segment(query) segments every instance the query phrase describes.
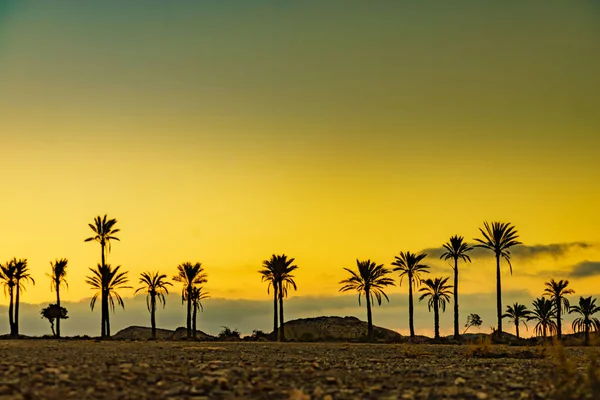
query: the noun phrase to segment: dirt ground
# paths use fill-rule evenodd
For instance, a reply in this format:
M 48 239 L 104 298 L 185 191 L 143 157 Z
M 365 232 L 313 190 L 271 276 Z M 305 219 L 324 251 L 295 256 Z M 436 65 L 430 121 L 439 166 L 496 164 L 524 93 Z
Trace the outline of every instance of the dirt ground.
M 0 399 L 245 399 L 439 399 L 522 399 L 551 398 L 552 383 L 559 380 L 553 373 L 552 356 L 542 355 L 540 349 L 524 348 L 494 347 L 492 354 L 485 353 L 475 358 L 469 346 L 417 345 L 380 345 L 329 343 L 254 343 L 118 341 L 96 341 L 0 340 Z M 566 353 L 574 365 L 584 372 L 587 361 L 586 350 L 579 348 L 567 348 Z

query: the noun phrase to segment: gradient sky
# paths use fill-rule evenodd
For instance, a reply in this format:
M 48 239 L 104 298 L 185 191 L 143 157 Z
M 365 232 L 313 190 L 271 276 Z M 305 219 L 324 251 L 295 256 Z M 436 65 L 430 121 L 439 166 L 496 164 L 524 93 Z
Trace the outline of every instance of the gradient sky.
M 181 261 L 201 261 L 209 274 L 207 289 L 216 298 L 255 300 L 269 299 L 256 271 L 272 253 L 285 253 L 297 259 L 298 296 L 335 300 L 344 267 L 354 267 L 356 258 L 370 258 L 388 265 L 399 251 L 435 249 L 455 233 L 473 238 L 484 220 L 504 220 L 514 222 L 527 246 L 540 245 L 541 252 L 515 259 L 515 276 L 503 275 L 506 291 L 528 290 L 531 297 L 539 295 L 547 278 L 571 278 L 577 293 L 600 294 L 600 73 L 600 7 L 597 1 L 493 2 L 465 1 L 254 1 L 10 1 L 0 0 L 0 260 L 26 256 L 38 285 L 28 289 L 23 301 L 38 303 L 53 299 L 46 276 L 51 259 L 68 257 L 70 290 L 63 297 L 76 303 L 92 293 L 82 280 L 99 258 L 99 246 L 82 242 L 90 233 L 87 223 L 104 212 L 119 220 L 121 242 L 114 244 L 109 262 L 123 265 L 135 282 L 140 271 L 158 269 L 171 275 Z M 464 270 L 463 293 L 487 295 L 495 290 L 493 261 L 482 256 Z M 450 274 L 446 264 L 431 257 L 434 275 Z M 590 246 L 565 246 L 553 254 L 546 245 L 582 242 Z M 587 261 L 589 272 L 578 276 L 573 267 Z M 390 328 L 406 331 L 406 321 L 398 319 Z M 364 319 L 364 311 L 357 307 L 351 312 Z M 430 324 L 425 304 L 418 307 Z M 402 294 L 407 289 L 395 287 L 388 292 Z

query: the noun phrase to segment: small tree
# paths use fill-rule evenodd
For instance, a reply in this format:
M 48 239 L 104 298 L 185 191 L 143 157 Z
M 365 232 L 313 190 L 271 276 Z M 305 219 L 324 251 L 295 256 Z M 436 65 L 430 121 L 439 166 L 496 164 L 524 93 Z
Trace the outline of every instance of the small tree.
M 56 304 L 50 304 L 49 306 L 41 310 L 41 319 L 47 319 L 50 323 L 53 336 L 57 336 L 57 333 L 55 332 L 54 325 L 55 320 L 57 321 L 61 319 L 67 319 L 69 318 L 67 314 L 68 313 L 67 309 Z
M 470 327 L 476 327 L 478 328 L 481 327 L 481 326 L 483 322 L 480 316 L 477 314 L 471 313 L 473 314 L 468 315 L 466 325 L 465 323 L 465 328 L 466 328 L 463 333 L 464 335 Z
M 239 340 L 240 338 L 240 334 L 238 330 L 236 329 L 232 330 L 228 327 L 227 326 L 223 326 L 221 331 L 217 337 L 221 340 Z

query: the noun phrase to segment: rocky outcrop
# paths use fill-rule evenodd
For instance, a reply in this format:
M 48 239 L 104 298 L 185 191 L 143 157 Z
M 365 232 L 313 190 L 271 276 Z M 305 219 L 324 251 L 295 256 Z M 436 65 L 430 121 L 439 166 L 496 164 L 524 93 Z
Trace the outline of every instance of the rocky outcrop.
M 147 327 L 131 326 L 120 331 L 111 337 L 114 339 L 121 340 L 147 340 L 151 338 L 151 328 Z M 162 340 L 182 340 L 187 338 L 187 332 L 185 327 L 179 327 L 175 331 L 164 329 L 157 329 L 157 339 Z M 201 331 L 197 331 L 196 340 L 206 341 L 215 340 L 216 338 Z
M 355 317 L 319 317 L 293 320 L 285 323 L 284 325 L 286 341 L 305 341 L 309 342 L 318 341 L 360 341 L 366 339 L 367 331 L 367 322 L 362 321 Z M 376 341 L 387 342 L 399 342 L 402 337 L 399 333 L 391 330 L 375 326 L 374 329 L 374 336 Z

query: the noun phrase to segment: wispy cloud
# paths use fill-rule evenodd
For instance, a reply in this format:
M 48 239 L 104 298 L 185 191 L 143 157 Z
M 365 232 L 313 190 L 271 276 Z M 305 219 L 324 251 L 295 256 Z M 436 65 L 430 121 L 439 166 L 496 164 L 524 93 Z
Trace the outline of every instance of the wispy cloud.
M 571 267 L 569 276 L 575 278 L 582 278 L 600 275 L 600 261 L 583 261 Z

